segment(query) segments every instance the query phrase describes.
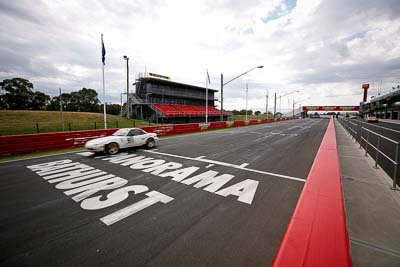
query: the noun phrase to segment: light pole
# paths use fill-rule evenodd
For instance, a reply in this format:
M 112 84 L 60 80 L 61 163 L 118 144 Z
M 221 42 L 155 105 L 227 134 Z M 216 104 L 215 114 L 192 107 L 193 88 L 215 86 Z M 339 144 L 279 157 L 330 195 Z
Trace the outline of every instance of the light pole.
M 282 115 L 281 104 L 281 98 L 285 96 L 287 96 L 294 93 L 298 93 L 301 91 L 297 90 L 295 90 L 290 92 L 289 92 L 283 95 L 279 96 L 280 103 L 280 107 L 279 108 Z
M 295 111 L 294 112 L 295 108 L 295 101 L 293 98 L 293 114 L 292 115 L 294 119 L 295 113 L 294 115 Z
M 63 106 L 62 97 L 62 93 L 61 88 L 59 88 L 59 92 L 60 104 L 61 117 L 62 123 L 62 130 L 64 133 L 64 119 Z
M 247 122 L 248 118 L 248 85 L 246 82 L 246 111 L 245 116 L 246 114 L 245 119 Z
M 224 83 L 223 80 L 223 74 L 221 74 L 221 103 L 220 118 L 221 122 L 223 119 L 223 87 L 234 80 L 235 80 L 240 77 L 254 70 L 254 69 L 261 68 L 259 69 L 263 68 L 263 65 L 258 66 L 254 67 L 243 73 Z
M 127 111 L 126 115 L 127 113 L 127 118 L 129 119 L 130 117 L 130 113 L 129 108 L 130 110 L 129 99 L 129 56 L 128 58 L 125 54 L 123 57 L 125 61 L 126 60 L 127 77 Z
M 266 99 L 266 114 L 268 120 L 268 100 L 269 94 L 268 96 L 268 92 L 267 90 Z

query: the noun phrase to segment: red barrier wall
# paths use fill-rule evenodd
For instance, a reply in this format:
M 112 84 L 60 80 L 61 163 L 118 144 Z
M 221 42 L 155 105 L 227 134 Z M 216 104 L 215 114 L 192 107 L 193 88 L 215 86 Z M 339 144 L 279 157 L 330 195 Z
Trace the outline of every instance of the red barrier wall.
M 28 134 L 5 136 L 0 136 L 0 155 L 15 154 L 25 153 L 39 151 L 65 148 L 81 146 L 91 139 L 110 135 L 118 129 L 99 130 L 75 131 L 67 132 L 44 133 L 40 134 Z
M 209 128 L 209 129 L 213 129 L 226 128 L 227 126 L 226 122 L 224 121 L 220 121 L 222 122 L 211 122 Z
M 234 121 L 233 126 L 236 127 L 245 126 L 245 121 Z
M 84 145 L 87 141 L 91 139 L 110 135 L 118 129 L 98 130 L 76 131 L 66 132 L 46 133 L 36 134 L 29 134 L 5 136 L 0 136 L 0 155 L 4 155 L 26 153 L 46 150 L 57 149 L 80 146 Z M 221 122 L 200 123 L 180 124 L 176 124 L 156 126 L 152 126 L 140 127 L 148 132 L 153 132 L 160 136 L 196 132 L 211 129 L 219 129 L 228 127 L 228 123 L 225 121 Z M 273 119 L 269 119 L 267 120 L 250 120 L 249 124 L 253 124 L 264 123 L 273 121 Z M 245 121 L 235 121 L 231 123 L 233 127 L 244 126 L 246 125 Z
M 344 267 L 352 265 L 351 260 L 342 192 L 341 180 L 339 163 L 333 119 L 331 119 L 313 164 L 286 232 L 276 255 L 273 266 L 289 266 L 293 267 L 300 266 L 316 266 L 333 267 L 340 266 Z

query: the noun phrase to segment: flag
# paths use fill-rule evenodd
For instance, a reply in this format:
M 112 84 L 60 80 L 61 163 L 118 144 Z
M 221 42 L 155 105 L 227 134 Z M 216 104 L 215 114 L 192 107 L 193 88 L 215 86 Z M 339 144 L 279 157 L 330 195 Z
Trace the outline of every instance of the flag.
M 208 72 L 208 68 L 207 70 L 207 74 L 208 84 L 211 84 L 210 79 L 209 73 Z
M 104 66 L 105 64 L 105 58 L 106 52 L 103 40 L 103 34 L 101 34 L 102 51 L 102 62 Z

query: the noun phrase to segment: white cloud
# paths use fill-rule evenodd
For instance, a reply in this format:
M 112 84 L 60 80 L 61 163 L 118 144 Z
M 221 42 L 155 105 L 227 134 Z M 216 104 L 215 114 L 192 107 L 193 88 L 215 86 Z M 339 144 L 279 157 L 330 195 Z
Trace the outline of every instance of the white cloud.
M 0 78 L 25 77 L 33 82 L 36 90 L 42 90 L 55 95 L 60 86 L 66 91 L 78 90 L 83 87 L 92 87 L 102 95 L 101 80 L 100 34 L 103 33 L 107 51 L 106 60 L 106 75 L 107 101 L 119 102 L 120 93 L 125 89 L 125 62 L 121 56 L 128 55 L 131 59 L 131 81 L 133 73 L 143 72 L 145 68 L 150 71 L 171 76 L 174 80 L 203 86 L 206 67 L 210 71 L 212 86 L 219 90 L 219 73 L 224 73 L 225 81 L 257 65 L 264 65 L 264 69 L 258 69 L 226 86 L 224 107 L 228 109 L 244 109 L 245 85 L 249 83 L 249 108 L 265 110 L 265 95 L 267 91 L 281 95 L 294 90 L 302 90 L 299 94 L 287 98 L 306 99 L 305 104 L 358 104 L 361 99 L 361 83 L 380 83 L 382 79 L 384 89 L 400 82 L 400 49 L 398 45 L 400 40 L 400 4 L 395 0 L 376 1 L 370 0 L 337 1 L 321 0 L 298 0 L 294 6 L 293 1 L 225 0 L 183 1 L 176 0 L 136 1 L 76 1 L 26 1 L 0 2 Z M 269 106 L 273 104 L 271 96 Z

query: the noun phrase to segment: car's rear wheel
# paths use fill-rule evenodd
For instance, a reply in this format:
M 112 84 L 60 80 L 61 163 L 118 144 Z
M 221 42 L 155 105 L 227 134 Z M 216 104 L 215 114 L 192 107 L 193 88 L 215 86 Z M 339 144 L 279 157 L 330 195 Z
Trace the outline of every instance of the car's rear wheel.
M 146 146 L 149 148 L 153 148 L 155 145 L 155 140 L 153 138 L 149 138 L 146 143 Z
M 113 155 L 117 153 L 118 153 L 119 149 L 119 147 L 117 143 L 111 143 L 107 145 L 105 150 L 108 154 Z

